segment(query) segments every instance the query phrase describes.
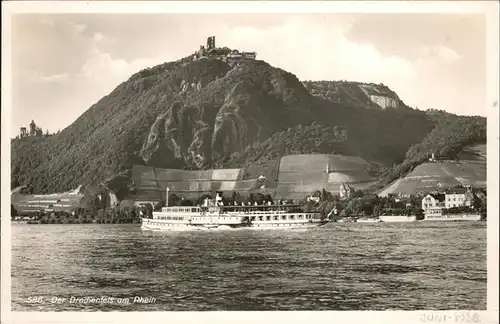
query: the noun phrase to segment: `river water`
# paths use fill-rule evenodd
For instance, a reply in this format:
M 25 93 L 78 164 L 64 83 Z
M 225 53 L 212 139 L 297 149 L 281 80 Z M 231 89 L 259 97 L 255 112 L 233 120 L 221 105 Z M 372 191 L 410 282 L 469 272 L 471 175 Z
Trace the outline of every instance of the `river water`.
M 247 229 L 165 233 L 141 231 L 138 225 L 31 225 L 21 224 L 12 226 L 12 311 L 192 311 L 215 310 L 345 310 L 486 309 L 486 222 L 420 222 L 415 223 L 336 223 L 305 230 L 255 230 Z

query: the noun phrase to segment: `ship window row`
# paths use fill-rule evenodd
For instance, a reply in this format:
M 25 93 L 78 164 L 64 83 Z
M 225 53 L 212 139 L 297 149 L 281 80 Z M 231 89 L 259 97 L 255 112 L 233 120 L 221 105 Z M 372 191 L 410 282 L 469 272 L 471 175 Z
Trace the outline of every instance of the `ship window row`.
M 229 217 L 231 216 L 225 217 L 218 216 L 218 217 L 213 216 L 211 217 L 192 217 L 193 220 L 207 220 L 207 219 L 209 220 L 215 218 L 217 218 L 219 220 L 232 220 L 236 218 L 234 217 Z
M 163 208 L 164 211 L 173 212 L 198 212 L 199 210 L 199 209 L 195 207 L 193 209 L 192 207 L 186 208 L 174 208 L 168 207 L 170 208 Z
M 251 217 L 251 221 L 259 220 L 260 221 L 270 221 L 272 220 L 277 221 L 281 219 L 282 220 L 298 220 L 311 219 L 313 218 L 311 214 L 307 214 L 303 215 L 304 214 L 301 214 L 297 215 L 276 215 L 270 216 L 272 215 L 262 216 L 253 216 Z
M 149 224 L 153 225 L 162 226 L 182 226 L 182 223 L 181 225 L 177 224 L 162 223 L 158 223 L 152 222 Z
M 306 224 L 299 223 L 295 224 L 287 223 L 276 223 L 274 224 L 266 225 L 262 225 L 264 228 L 264 226 L 267 227 L 272 225 L 272 227 L 287 227 L 299 225 L 300 226 L 302 226 Z M 259 224 L 254 225 L 258 227 L 262 226 Z
M 161 216 L 157 219 L 166 220 L 183 220 L 184 218 L 185 217 L 177 216 Z

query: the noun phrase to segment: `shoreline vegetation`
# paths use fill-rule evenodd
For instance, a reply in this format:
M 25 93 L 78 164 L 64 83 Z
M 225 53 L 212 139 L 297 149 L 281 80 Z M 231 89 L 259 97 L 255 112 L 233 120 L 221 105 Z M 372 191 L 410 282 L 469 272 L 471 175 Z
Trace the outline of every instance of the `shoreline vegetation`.
M 297 211 L 310 212 L 320 212 L 323 218 L 333 222 L 344 220 L 377 218 L 381 216 L 415 216 L 416 220 L 424 220 L 424 212 L 421 208 L 422 195 L 410 195 L 405 197 L 394 195 L 383 197 L 373 194 L 365 194 L 362 190 L 354 191 L 348 198 L 343 198 L 338 195 L 324 190 L 315 192 L 311 195 L 298 201 L 286 200 L 274 200 L 270 195 L 256 194 L 252 193 L 245 197 L 235 192 L 229 197 L 223 197 L 224 205 L 244 204 L 261 205 L 269 203 L 293 203 L 298 204 Z M 85 195 L 80 202 L 80 207 L 72 211 L 41 211 L 35 212 L 30 215 L 18 215 L 17 210 L 11 204 L 11 218 L 13 222 L 21 222 L 29 224 L 136 224 L 141 223 L 141 217 L 152 218 L 153 211 L 160 211 L 165 205 L 165 200 L 157 202 L 154 206 L 148 203 L 137 206 L 133 200 L 123 200 L 114 207 L 107 206 L 105 201 L 101 200 L 98 195 Z M 443 214 L 481 214 L 481 220 L 486 220 L 486 198 L 475 197 L 473 206 L 469 207 L 465 206 L 447 209 L 443 209 Z M 212 195 L 206 194 L 194 199 L 188 199 L 172 193 L 169 197 L 169 206 L 191 206 L 202 205 L 204 198 L 212 198 Z

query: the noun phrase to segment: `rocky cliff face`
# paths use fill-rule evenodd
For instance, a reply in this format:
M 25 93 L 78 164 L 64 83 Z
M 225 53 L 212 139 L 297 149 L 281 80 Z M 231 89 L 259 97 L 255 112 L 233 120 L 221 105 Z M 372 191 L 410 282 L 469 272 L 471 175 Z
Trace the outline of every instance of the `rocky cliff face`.
M 358 82 L 336 81 L 307 81 L 302 84 L 310 91 L 312 95 L 320 97 L 337 103 L 346 104 L 359 107 L 376 109 L 397 108 L 404 105 L 399 98 L 396 93 L 383 84 L 375 84 L 371 83 L 367 84 Z
M 233 153 L 241 152 L 255 143 L 265 140 L 272 134 L 286 127 L 295 125 L 298 120 L 295 115 L 306 115 L 306 109 L 300 110 L 301 103 L 305 103 L 311 97 L 294 76 L 282 70 L 273 68 L 263 62 L 249 60 L 233 66 L 220 64 L 225 74 L 220 73 L 214 78 L 205 78 L 204 82 L 183 79 L 180 83 L 181 94 L 186 94 L 183 99 L 175 102 L 164 112 L 160 114 L 152 125 L 139 155 L 147 164 L 159 167 L 180 167 L 184 166 L 199 168 L 208 166 L 213 162 L 224 158 Z

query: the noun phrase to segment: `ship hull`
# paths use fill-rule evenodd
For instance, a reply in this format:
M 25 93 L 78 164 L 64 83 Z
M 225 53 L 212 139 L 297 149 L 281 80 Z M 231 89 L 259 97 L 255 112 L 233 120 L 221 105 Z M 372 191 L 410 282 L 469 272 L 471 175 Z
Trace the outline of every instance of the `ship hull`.
M 256 229 L 290 229 L 305 228 L 318 227 L 323 225 L 327 223 L 326 221 L 318 221 L 316 222 L 280 222 L 268 223 L 264 222 L 256 223 L 252 223 L 249 227 L 249 228 Z
M 249 227 L 248 225 L 243 223 L 239 224 L 217 224 L 213 223 L 199 224 L 195 224 L 187 222 L 172 222 L 154 219 L 142 218 L 141 221 L 141 229 L 145 230 L 166 231 L 174 231 L 197 230 L 222 229 L 229 229 L 236 228 Z
M 382 222 L 381 220 L 377 218 L 378 219 L 357 219 L 356 222 L 359 223 L 378 223 Z
M 378 218 L 382 221 L 380 222 L 390 223 L 409 222 L 413 222 L 417 221 L 417 220 L 416 216 L 381 216 Z
M 426 215 L 424 219 L 424 221 L 480 221 L 481 219 L 481 215 L 477 214 L 458 214 L 454 215 L 434 215 L 430 216 Z
M 218 224 L 214 223 L 196 224 L 185 222 L 170 222 L 161 220 L 142 218 L 141 227 L 142 230 L 164 231 L 181 231 L 212 230 L 245 228 L 250 229 L 292 229 L 305 228 L 318 227 L 326 224 L 326 221 L 300 222 L 301 221 L 291 222 L 252 222 L 254 223 L 243 222 L 239 224 Z

